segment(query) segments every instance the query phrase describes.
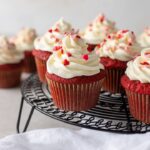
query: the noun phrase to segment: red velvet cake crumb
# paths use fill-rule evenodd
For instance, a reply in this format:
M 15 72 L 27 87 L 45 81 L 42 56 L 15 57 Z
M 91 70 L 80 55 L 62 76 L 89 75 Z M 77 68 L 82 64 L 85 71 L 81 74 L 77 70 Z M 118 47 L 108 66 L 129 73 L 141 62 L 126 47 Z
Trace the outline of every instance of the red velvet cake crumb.
M 79 84 L 79 83 L 83 84 L 81 83 L 88 83 L 96 81 L 99 79 L 101 79 L 105 77 L 105 71 L 101 70 L 100 73 L 97 74 L 92 76 L 85 76 L 75 77 L 68 79 L 63 78 L 58 76 L 54 74 L 49 74 L 47 71 L 46 75 L 47 77 L 58 82 L 67 83 L 75 83 Z
M 109 69 L 114 68 L 126 69 L 127 65 L 127 62 L 119 61 L 121 60 L 112 59 L 108 57 L 101 57 L 100 59 L 100 63 L 102 63 L 103 64 L 105 68 Z
M 141 83 L 140 81 L 136 80 L 130 80 L 127 75 L 124 75 L 121 79 L 121 83 L 124 88 L 130 91 L 142 94 L 150 94 L 150 84 L 148 83 Z

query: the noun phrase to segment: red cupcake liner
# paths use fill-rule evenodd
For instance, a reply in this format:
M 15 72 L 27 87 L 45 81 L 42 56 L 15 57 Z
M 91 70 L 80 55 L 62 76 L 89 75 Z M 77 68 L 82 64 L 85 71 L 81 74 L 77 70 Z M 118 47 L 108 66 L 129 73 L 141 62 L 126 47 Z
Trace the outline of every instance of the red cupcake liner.
M 52 53 L 40 50 L 33 50 L 33 52 L 32 52 L 35 58 L 36 66 L 39 78 L 41 82 L 46 83 L 47 82 L 46 79 L 45 75 L 46 73 L 46 63 L 48 59 L 51 54 Z
M 80 111 L 87 110 L 95 106 L 96 105 L 99 98 L 99 96 L 101 88 L 104 78 L 100 77 L 100 78 L 94 81 L 87 83 L 85 82 L 81 83 L 81 79 L 80 81 L 79 79 L 80 83 L 71 83 L 71 79 L 69 79 L 69 83 L 61 82 L 63 80 L 59 80 L 59 83 L 57 80 L 53 80 L 57 78 L 49 77 L 51 76 L 46 74 L 48 84 L 51 95 L 56 106 L 61 109 L 68 111 Z M 89 76 L 88 79 L 86 80 L 89 80 Z M 78 77 L 81 78 L 83 77 Z
M 25 51 L 24 55 L 25 54 L 24 62 L 23 60 L 24 65 L 23 68 L 23 72 L 28 73 L 32 73 L 36 72 L 36 67 L 34 57 L 32 54 L 32 51 Z
M 18 86 L 20 83 L 22 68 L 22 64 L 23 64 L 22 62 L 18 64 L 10 64 L 4 65 L 4 68 L 3 65 L 0 65 L 0 88 L 10 88 Z
M 150 95 L 146 94 L 141 94 L 134 92 L 132 92 L 126 89 L 126 93 L 128 98 L 129 104 L 129 108 L 132 115 L 132 116 L 138 120 L 139 120 L 145 123 L 150 124 Z
M 36 56 L 35 58 L 36 66 L 39 78 L 41 82 L 46 83 L 46 76 L 45 78 L 46 70 L 46 61 L 38 58 Z
M 109 92 L 114 93 L 121 93 L 123 89 L 121 85 L 121 78 L 123 74 L 124 76 L 125 69 L 120 69 L 122 68 L 118 69 L 116 68 L 112 69 L 114 68 L 110 69 L 109 68 L 107 69 L 106 67 L 105 71 L 106 73 L 106 77 L 104 82 L 102 86 L 102 89 Z

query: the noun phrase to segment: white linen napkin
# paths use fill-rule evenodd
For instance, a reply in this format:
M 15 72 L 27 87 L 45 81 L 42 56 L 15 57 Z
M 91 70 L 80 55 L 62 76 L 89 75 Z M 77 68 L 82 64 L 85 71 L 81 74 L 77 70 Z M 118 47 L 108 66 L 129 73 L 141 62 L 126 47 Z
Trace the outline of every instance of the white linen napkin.
M 0 150 L 150 150 L 150 133 L 142 134 L 119 134 L 96 131 L 87 129 L 75 130 L 68 129 L 62 128 L 50 128 L 52 129 L 47 129 L 31 131 L 26 133 L 16 135 L 12 135 L 4 138 L 0 140 Z

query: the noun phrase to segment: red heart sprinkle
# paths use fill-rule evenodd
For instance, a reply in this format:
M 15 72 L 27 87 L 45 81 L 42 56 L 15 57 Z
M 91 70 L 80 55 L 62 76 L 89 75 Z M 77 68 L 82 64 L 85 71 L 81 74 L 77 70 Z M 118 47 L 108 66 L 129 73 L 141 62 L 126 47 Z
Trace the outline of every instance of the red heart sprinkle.
M 89 45 L 87 49 L 89 52 L 92 52 L 93 50 L 92 46 Z
M 59 32 L 59 29 L 57 28 L 53 31 L 58 32 Z
M 82 56 L 83 59 L 87 61 L 89 58 L 87 54 L 86 54 Z
M 142 62 L 139 64 L 144 65 L 150 65 L 148 62 Z
M 122 30 L 122 33 L 126 33 L 130 30 Z
M 67 56 L 70 57 L 73 55 L 69 52 L 67 52 Z
M 47 30 L 51 33 L 52 31 L 52 29 Z
M 105 18 L 105 16 L 103 14 L 102 17 L 101 15 L 99 19 L 101 23 L 102 22 L 103 22 Z
M 111 39 L 111 37 L 112 36 L 108 35 L 108 39 Z
M 101 48 L 101 45 L 99 44 L 96 46 L 99 48 Z
M 53 50 L 56 51 L 60 50 L 61 48 L 62 50 L 62 46 L 55 46 Z
M 70 62 L 66 59 L 64 59 L 63 64 L 66 66 L 70 64 Z
M 117 37 L 118 39 L 122 39 L 120 38 L 124 37 L 120 34 L 118 34 Z
M 77 36 L 75 37 L 80 39 L 81 37 L 79 35 L 75 35 Z
M 107 40 L 105 38 L 103 42 L 105 43 Z
M 61 51 L 62 55 L 64 52 L 62 48 Z
M 130 46 L 132 46 L 132 43 L 130 42 L 127 44 Z
M 59 42 L 60 41 L 57 37 L 55 40 L 55 42 Z

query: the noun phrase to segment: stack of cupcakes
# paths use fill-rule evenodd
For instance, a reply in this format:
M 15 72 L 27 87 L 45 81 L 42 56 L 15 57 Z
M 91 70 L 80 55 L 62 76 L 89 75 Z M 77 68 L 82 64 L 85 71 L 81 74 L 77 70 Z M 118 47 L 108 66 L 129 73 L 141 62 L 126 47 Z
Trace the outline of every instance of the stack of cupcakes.
M 10 43 L 6 37 L 0 37 L 0 88 L 7 88 L 19 85 L 22 70 L 29 73 L 35 72 L 35 62 L 40 81 L 47 84 L 54 102 L 57 107 L 64 110 L 80 111 L 89 109 L 95 106 L 97 103 L 101 89 L 102 89 L 113 94 L 120 93 L 125 90 L 128 98 L 131 113 L 136 119 L 149 124 L 150 122 L 150 47 L 150 28 L 146 28 L 142 34 L 138 37 L 138 42 L 133 32 L 128 30 L 117 30 L 114 22 L 109 20 L 103 15 L 99 15 L 94 21 L 87 26 L 84 32 L 80 33 L 75 32 L 75 31 L 70 24 L 61 18 L 41 37 L 37 37 L 36 31 L 34 29 L 26 28 L 22 29 L 12 41 L 14 44 Z

